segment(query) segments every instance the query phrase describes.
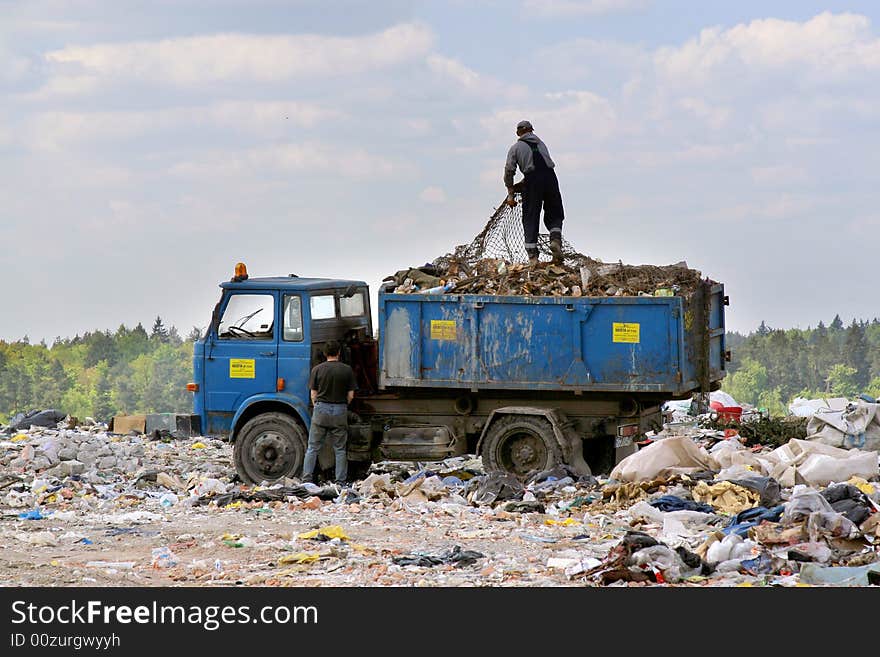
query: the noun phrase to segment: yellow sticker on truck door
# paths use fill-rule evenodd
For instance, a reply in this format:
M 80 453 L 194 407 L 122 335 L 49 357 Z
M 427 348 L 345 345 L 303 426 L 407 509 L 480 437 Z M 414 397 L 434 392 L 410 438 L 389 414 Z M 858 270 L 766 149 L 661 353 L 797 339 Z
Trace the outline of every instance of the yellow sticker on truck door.
M 229 377 L 233 379 L 237 378 L 242 379 L 255 379 L 255 359 L 230 359 L 229 364 Z
M 612 339 L 614 343 L 640 343 L 640 324 L 636 323 L 613 323 Z
M 457 340 L 456 323 L 454 320 L 431 320 L 430 325 L 430 338 L 433 340 Z

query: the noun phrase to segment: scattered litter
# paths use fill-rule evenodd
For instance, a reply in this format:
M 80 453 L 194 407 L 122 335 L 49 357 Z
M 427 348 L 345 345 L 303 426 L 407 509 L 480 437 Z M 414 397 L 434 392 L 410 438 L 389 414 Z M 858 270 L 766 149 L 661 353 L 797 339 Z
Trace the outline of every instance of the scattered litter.
M 0 585 L 63 585 L 69 568 L 21 568 L 24 557 L 36 563 L 66 563 L 95 575 L 78 579 L 100 586 L 127 583 L 146 574 L 151 582 L 190 586 L 239 583 L 280 587 L 306 575 L 309 585 L 335 586 L 496 585 L 560 586 L 575 581 L 590 585 L 792 585 L 865 586 L 877 583 L 880 540 L 880 478 L 876 452 L 856 446 L 838 447 L 787 432 L 795 423 L 762 416 L 759 420 L 745 407 L 738 423 L 693 419 L 690 402 L 680 405 L 678 420 L 652 432 L 641 448 L 610 473 L 580 474 L 562 465 L 521 478 L 484 470 L 481 458 L 468 454 L 433 462 L 377 462 L 349 489 L 285 479 L 271 486 L 246 485 L 237 479 L 231 460 L 232 444 L 207 437 L 189 438 L 109 433 L 105 425 L 40 427 L 9 430 L 0 442 L 0 515 L 9 522 L 0 531 L 12 568 L 0 569 Z M 91 561 L 99 550 L 121 560 Z M 740 405 L 718 396 L 722 409 Z M 508 263 L 507 276 L 520 275 Z M 796 418 L 805 427 L 812 416 Z
M 484 558 L 485 555 L 479 552 L 470 550 L 462 550 L 461 546 L 455 545 L 454 547 L 436 556 L 423 553 L 414 553 L 404 556 L 398 556 L 391 558 L 394 564 L 404 566 L 414 566 L 431 567 L 443 564 L 453 564 L 457 567 L 463 567 L 475 564 L 478 559 Z
M 335 525 L 324 527 L 297 535 L 299 539 L 306 539 L 322 541 L 329 541 L 333 539 L 338 539 L 346 541 L 350 540 L 349 536 L 347 536 L 341 526 Z

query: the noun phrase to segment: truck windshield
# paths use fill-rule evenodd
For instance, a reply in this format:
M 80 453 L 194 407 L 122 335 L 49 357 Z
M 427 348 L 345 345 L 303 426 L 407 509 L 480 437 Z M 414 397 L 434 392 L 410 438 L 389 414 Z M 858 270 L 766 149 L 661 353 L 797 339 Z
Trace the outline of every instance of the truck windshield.
M 229 339 L 269 340 L 273 338 L 274 310 L 274 299 L 272 295 L 266 294 L 233 294 L 229 299 L 218 327 L 218 339 Z

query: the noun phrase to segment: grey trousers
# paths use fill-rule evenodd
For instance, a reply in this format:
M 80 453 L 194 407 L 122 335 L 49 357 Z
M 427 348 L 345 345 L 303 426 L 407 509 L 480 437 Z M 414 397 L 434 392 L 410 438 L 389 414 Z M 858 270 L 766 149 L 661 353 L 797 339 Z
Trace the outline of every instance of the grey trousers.
M 307 448 L 304 458 L 303 469 L 303 475 L 312 475 L 316 465 L 317 457 L 326 440 L 331 440 L 335 454 L 335 481 L 341 483 L 346 481 L 348 468 L 346 447 L 348 434 L 347 425 L 332 427 L 319 426 L 313 421 L 310 427 Z

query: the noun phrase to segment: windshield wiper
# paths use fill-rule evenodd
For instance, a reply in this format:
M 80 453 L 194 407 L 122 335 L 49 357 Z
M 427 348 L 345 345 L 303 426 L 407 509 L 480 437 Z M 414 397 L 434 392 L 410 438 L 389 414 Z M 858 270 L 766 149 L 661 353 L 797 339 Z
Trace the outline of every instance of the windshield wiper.
M 242 318 L 235 324 L 237 327 L 241 327 L 257 314 L 263 310 L 262 308 L 259 308 L 252 313 Z

